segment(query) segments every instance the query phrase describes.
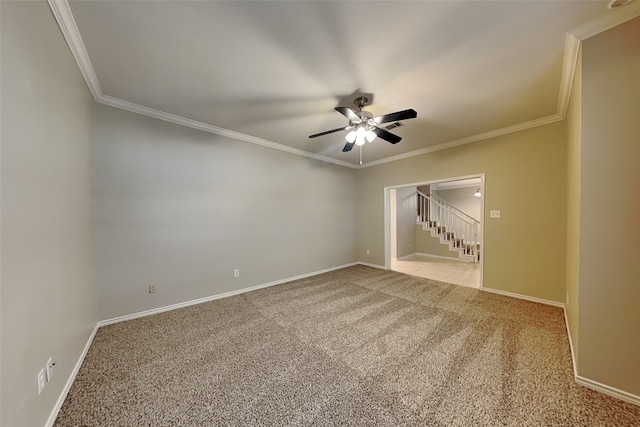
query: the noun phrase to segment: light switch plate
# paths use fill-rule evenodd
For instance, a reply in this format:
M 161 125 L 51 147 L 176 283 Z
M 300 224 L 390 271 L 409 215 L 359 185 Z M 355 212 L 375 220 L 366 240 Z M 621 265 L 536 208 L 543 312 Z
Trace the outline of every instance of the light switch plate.
M 46 375 L 45 370 L 44 368 L 39 371 L 39 372 L 37 376 L 38 394 L 40 395 L 45 387 L 46 383 Z
M 49 382 L 51 381 L 53 374 L 53 368 L 55 365 L 52 358 L 50 357 L 47 362 L 45 369 L 46 369 L 46 381 Z

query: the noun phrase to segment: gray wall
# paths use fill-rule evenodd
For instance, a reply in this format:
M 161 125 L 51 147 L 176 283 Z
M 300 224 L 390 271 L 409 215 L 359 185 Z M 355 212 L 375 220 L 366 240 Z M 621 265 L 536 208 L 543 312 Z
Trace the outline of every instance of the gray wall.
M 249 287 L 342 265 L 356 261 L 356 171 L 259 146 L 210 134 L 104 106 L 95 109 L 95 174 L 96 246 L 99 317 L 106 319 Z M 157 294 L 148 294 L 148 284 L 157 285 Z M 240 268 L 240 278 L 233 278 L 233 271 Z
M 473 196 L 478 187 L 467 187 L 465 188 L 460 188 L 432 191 L 433 193 L 452 204 L 456 207 L 479 221 L 481 220 L 482 198 Z
M 403 187 L 396 190 L 396 227 L 397 249 L 396 253 L 398 258 L 410 255 L 416 252 L 416 237 L 415 233 L 417 212 L 416 187 Z
M 1 25 L 2 98 L 1 103 L 2 178 L 1 185 L 1 248 L 2 258 L 1 281 L 1 425 L 8 427 L 31 427 L 44 425 L 53 409 L 98 320 L 96 312 L 93 258 L 91 190 L 91 148 L 90 139 L 92 98 L 46 2 L 4 2 L 0 3 Z M 51 355 L 57 363 L 52 380 L 38 396 L 36 377 Z
M 635 19 L 585 41 L 583 45 L 580 165 L 580 185 L 583 190 L 580 195 L 579 316 L 579 375 L 640 396 L 640 340 L 638 336 L 640 325 L 640 289 L 638 275 L 638 243 L 640 239 L 640 192 L 637 187 L 640 181 L 640 17 Z

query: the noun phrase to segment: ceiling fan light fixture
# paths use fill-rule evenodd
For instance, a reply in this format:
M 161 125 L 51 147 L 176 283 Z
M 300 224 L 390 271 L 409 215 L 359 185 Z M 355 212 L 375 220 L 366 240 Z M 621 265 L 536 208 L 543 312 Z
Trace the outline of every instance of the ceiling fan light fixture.
M 376 137 L 377 135 L 370 129 L 366 131 L 366 137 L 367 141 L 371 143 Z
M 633 0 L 611 0 L 607 6 L 608 9 L 614 9 L 628 4 Z
M 356 131 L 356 145 L 360 145 L 359 146 L 363 145 L 366 141 L 366 134 L 367 134 L 366 130 L 363 126 L 359 126 Z
M 349 122 L 347 126 L 333 129 L 310 135 L 309 138 L 314 138 L 342 131 L 349 131 L 345 137 L 347 142 L 341 152 L 350 152 L 355 145 L 359 145 L 361 149 L 364 144 L 373 142 L 377 137 L 392 144 L 397 144 L 402 138 L 387 131 L 403 124 L 398 121 L 417 117 L 417 112 L 412 109 L 403 110 L 373 118 L 373 113 L 367 111 L 363 111 L 363 107 L 368 104 L 369 100 L 364 96 L 360 96 L 353 101 L 358 108 L 357 112 L 348 107 L 339 106 L 334 109 L 347 118 Z M 392 122 L 392 124 L 381 128 L 379 125 Z
M 347 134 L 345 138 L 347 142 L 352 143 L 354 143 L 356 139 L 357 134 L 355 130 L 352 130 Z

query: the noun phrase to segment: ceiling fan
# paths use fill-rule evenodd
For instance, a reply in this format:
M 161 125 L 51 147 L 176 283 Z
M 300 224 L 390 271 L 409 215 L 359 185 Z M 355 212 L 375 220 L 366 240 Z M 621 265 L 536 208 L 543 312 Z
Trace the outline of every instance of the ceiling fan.
M 313 138 L 345 130 L 351 130 L 346 136 L 347 142 L 342 151 L 345 152 L 351 151 L 354 145 L 362 146 L 366 142 L 372 142 L 377 136 L 393 144 L 400 142 L 402 138 L 387 131 L 403 124 L 398 121 L 417 117 L 417 113 L 414 109 L 409 109 L 375 117 L 369 112 L 361 110 L 369 101 L 366 96 L 361 96 L 354 99 L 354 103 L 358 108 L 357 112 L 348 107 L 336 107 L 335 109 L 349 119 L 349 124 L 346 126 L 311 135 L 308 137 Z M 391 122 L 395 122 L 383 127 L 379 127 L 379 125 Z

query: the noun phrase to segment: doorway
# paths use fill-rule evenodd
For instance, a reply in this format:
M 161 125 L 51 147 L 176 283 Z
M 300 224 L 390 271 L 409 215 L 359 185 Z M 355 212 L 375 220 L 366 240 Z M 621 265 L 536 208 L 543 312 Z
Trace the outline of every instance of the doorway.
M 385 269 L 448 283 L 482 289 L 483 285 L 484 207 L 484 174 L 479 174 L 385 187 Z M 459 209 L 460 215 L 467 214 L 479 221 L 477 235 L 472 243 L 478 247 L 478 261 L 474 262 L 469 256 L 460 256 L 461 251 L 457 250 L 443 238 L 429 228 L 425 228 L 419 213 L 418 205 L 423 197 L 418 195 L 418 191 L 434 200 L 450 201 L 453 205 L 453 209 Z

